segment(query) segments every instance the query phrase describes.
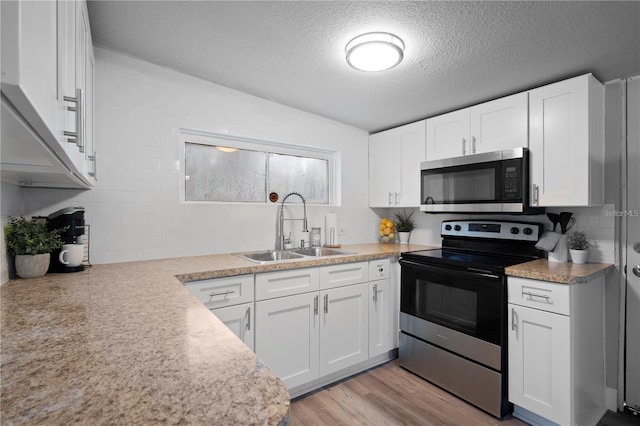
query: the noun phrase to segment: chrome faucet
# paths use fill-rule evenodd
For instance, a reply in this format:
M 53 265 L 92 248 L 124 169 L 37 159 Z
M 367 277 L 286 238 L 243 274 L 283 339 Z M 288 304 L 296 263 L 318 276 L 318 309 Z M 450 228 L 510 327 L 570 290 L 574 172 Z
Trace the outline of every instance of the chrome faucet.
M 279 220 L 278 241 L 278 245 L 277 249 L 283 250 L 285 247 L 285 243 L 291 243 L 291 238 L 285 238 L 284 233 L 284 220 L 303 220 L 303 227 L 302 232 L 308 232 L 307 218 L 306 209 L 306 201 L 302 195 L 296 192 L 291 192 L 284 197 L 281 203 L 279 210 Z M 292 195 L 297 195 L 301 199 L 303 203 L 303 207 L 304 217 L 301 219 L 284 219 L 284 207 L 285 201 Z

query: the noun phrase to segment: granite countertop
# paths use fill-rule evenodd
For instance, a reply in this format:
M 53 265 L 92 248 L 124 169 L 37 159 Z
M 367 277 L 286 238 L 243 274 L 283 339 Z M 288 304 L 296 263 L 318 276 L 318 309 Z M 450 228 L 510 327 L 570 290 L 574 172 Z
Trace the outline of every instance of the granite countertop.
M 510 276 L 534 279 L 559 283 L 574 284 L 586 283 L 599 274 L 605 274 L 615 266 L 613 264 L 593 263 L 580 264 L 557 262 L 550 262 L 546 259 L 539 259 L 505 268 L 505 273 Z
M 203 305 L 190 295 L 182 283 L 193 280 L 400 256 L 400 252 L 430 248 L 425 246 L 384 244 L 362 244 L 343 247 L 358 254 L 260 265 L 227 254 L 101 265 L 96 265 L 82 272 L 67 274 L 51 274 L 32 280 L 11 280 L 0 286 L 1 332 L 0 389 L 1 417 L 4 424 L 37 423 L 60 424 L 73 422 L 103 424 L 181 423 L 192 424 L 279 424 L 289 413 L 289 395 L 284 385 L 267 366 Z

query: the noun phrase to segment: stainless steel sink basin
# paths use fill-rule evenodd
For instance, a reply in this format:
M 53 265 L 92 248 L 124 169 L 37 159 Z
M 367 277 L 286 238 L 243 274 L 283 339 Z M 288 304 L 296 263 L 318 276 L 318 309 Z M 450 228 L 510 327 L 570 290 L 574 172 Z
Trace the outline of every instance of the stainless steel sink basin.
M 288 250 L 267 250 L 242 253 L 234 253 L 235 256 L 257 263 L 264 263 L 291 260 L 302 260 L 308 258 L 355 254 L 354 252 L 323 247 L 319 247 L 317 248 L 311 248 Z
M 292 252 L 299 254 L 306 256 L 320 257 L 327 256 L 331 256 L 351 254 L 356 254 L 353 252 L 324 247 L 315 247 L 317 248 L 312 248 L 296 249 Z
M 284 260 L 299 259 L 304 258 L 304 256 L 290 251 L 268 250 L 264 250 L 266 251 L 261 251 L 245 253 L 241 253 L 235 254 L 239 257 L 258 263 L 278 261 Z

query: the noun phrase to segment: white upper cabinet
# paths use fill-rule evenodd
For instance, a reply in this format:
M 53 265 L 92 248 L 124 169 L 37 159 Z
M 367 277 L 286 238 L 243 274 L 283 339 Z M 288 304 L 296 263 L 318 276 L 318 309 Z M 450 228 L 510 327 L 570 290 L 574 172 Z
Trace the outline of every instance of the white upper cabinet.
M 530 135 L 532 199 L 531 204 L 535 206 L 547 207 L 554 206 L 588 206 L 604 204 L 604 87 L 590 73 L 529 91 L 530 107 Z
M 62 111 L 59 103 L 58 82 L 58 49 L 57 45 L 58 17 L 58 6 L 56 1 L 2 1 L 1 6 L 2 28 L 2 92 L 7 98 L 20 112 L 31 125 L 48 143 L 57 141 L 62 132 Z
M 420 163 L 425 160 L 425 120 L 371 135 L 369 139 L 369 207 L 420 207 Z
M 428 161 L 461 156 L 466 154 L 469 141 L 469 108 L 464 109 L 434 117 L 426 120 L 426 160 Z
M 426 160 L 429 161 L 520 147 L 528 147 L 528 94 L 524 92 L 431 118 L 426 120 Z
M 522 147 L 528 147 L 528 94 L 524 92 L 481 104 L 470 108 L 470 144 L 471 154 L 489 152 Z
M 86 142 L 92 139 L 92 105 L 88 105 L 82 95 L 88 92 L 93 96 L 93 73 L 94 63 L 87 9 L 84 1 L 5 1 L 1 2 L 2 36 L 2 61 L 3 124 L 6 118 L 10 128 L 6 133 L 3 129 L 2 179 L 18 185 L 75 188 L 91 188 L 95 181 L 89 174 L 95 170 L 95 164 L 88 165 Z M 31 135 L 29 140 L 14 138 L 16 134 Z

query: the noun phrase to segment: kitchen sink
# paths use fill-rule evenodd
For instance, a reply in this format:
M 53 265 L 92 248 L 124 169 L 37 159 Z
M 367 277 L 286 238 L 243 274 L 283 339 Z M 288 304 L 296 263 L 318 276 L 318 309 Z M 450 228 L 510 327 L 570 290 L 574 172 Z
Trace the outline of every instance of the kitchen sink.
M 299 254 L 306 256 L 320 257 L 325 256 L 330 256 L 351 254 L 355 254 L 354 252 L 324 247 L 317 247 L 313 248 L 296 249 L 292 252 Z
M 307 258 L 343 255 L 352 254 L 356 254 L 354 252 L 323 247 L 318 247 L 316 248 L 311 248 L 288 250 L 267 250 L 243 253 L 232 253 L 236 256 L 257 263 L 262 263 L 292 260 L 302 260 Z
M 255 262 L 260 263 L 277 261 L 284 260 L 301 259 L 305 257 L 300 254 L 295 253 L 291 251 L 271 250 L 264 250 L 266 251 L 261 251 L 245 253 L 241 253 L 235 254 L 239 257 Z

